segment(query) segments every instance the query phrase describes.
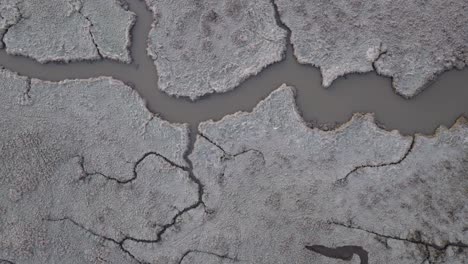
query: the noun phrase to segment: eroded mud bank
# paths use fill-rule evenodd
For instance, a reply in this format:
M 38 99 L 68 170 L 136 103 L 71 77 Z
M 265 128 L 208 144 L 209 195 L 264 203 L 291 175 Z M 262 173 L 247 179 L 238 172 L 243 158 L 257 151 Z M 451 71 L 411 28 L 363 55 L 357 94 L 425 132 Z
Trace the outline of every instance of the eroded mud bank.
M 379 128 L 370 114 L 355 114 L 352 119 L 335 130 L 327 131 L 308 127 L 297 111 L 293 87 L 282 86 L 257 105 L 252 112 L 240 112 L 217 121 L 202 122 L 193 147 L 189 142 L 187 125 L 172 124 L 157 117 L 146 110 L 140 98 L 130 87 L 110 78 L 53 82 L 30 79 L 3 69 L 1 73 L 2 113 L 0 186 L 1 231 L 0 258 L 16 263 L 47 263 L 52 262 L 89 263 L 104 261 L 115 263 L 288 263 L 292 260 L 297 263 L 336 263 L 337 259 L 308 249 L 313 246 L 334 247 L 351 246 L 361 248 L 351 259 L 365 263 L 462 263 L 467 257 L 467 239 L 463 219 L 467 218 L 468 125 L 462 118 L 450 129 L 440 128 L 434 136 L 406 136 Z M 368 262 L 362 260 L 362 252 L 367 252 Z

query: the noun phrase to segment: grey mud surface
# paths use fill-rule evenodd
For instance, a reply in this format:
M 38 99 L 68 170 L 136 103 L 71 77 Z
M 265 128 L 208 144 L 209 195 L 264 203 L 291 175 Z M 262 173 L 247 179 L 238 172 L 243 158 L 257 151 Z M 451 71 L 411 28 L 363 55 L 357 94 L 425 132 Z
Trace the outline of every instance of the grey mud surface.
M 195 144 L 191 150 L 187 126 L 168 123 L 150 114 L 132 89 L 121 82 L 106 77 L 57 83 L 25 78 L 5 70 L 0 73 L 2 98 L 0 210 L 0 259 L 12 263 L 323 263 L 442 263 L 463 264 L 468 256 L 467 218 L 468 122 L 461 118 L 451 129 L 441 127 L 434 136 L 406 136 L 379 128 L 370 114 L 355 114 L 350 121 L 331 131 L 309 128 L 296 110 L 293 87 L 282 86 L 255 107 L 251 113 L 240 112 L 220 120 L 201 123 Z
M 308 63 L 321 68 L 323 86 L 329 86 L 333 80 L 348 73 L 376 71 L 382 75 L 392 77 L 396 92 L 406 97 L 412 97 L 423 89 L 441 73 L 454 68 L 463 69 L 468 63 L 468 6 L 468 2 L 463 0 L 435 1 L 404 0 L 390 1 L 384 0 L 372 1 L 276 0 L 281 20 L 292 30 L 291 41 L 295 49 L 295 55 L 301 63 Z
M 244 82 L 234 91 L 219 95 L 205 96 L 195 103 L 186 98 L 173 98 L 156 89 L 158 80 L 153 61 L 146 53 L 146 38 L 153 22 L 152 14 L 141 1 L 129 1 L 129 10 L 138 15 L 132 33 L 131 64 L 121 64 L 108 60 L 94 62 L 52 63 L 41 64 L 29 58 L 9 55 L 5 50 L 0 52 L 0 63 L 7 68 L 0 71 L 1 111 L 0 156 L 0 263 L 152 263 L 156 264 L 267 263 L 379 263 L 464 264 L 468 258 L 467 208 L 468 192 L 468 122 L 459 115 L 468 114 L 467 70 L 447 72 L 426 91 L 409 101 L 392 92 L 390 80 L 373 74 L 354 75 L 338 80 L 328 90 L 321 88 L 319 70 L 296 63 L 289 44 L 283 62 L 274 64 Z M 0 30 L 8 35 L 17 18 L 13 16 L 2 16 Z M 434 131 L 442 123 L 452 128 L 441 127 Z M 281 85 L 284 81 L 296 87 Z
M 114 0 L 3 0 L 0 4 L 0 13 L 1 17 L 0 34 L 3 38 L 3 45 L 10 54 L 30 57 L 42 63 L 53 61 L 66 62 L 80 60 L 95 60 L 101 58 L 106 58 L 129 63 L 131 59 L 128 50 L 130 43 L 130 31 L 135 19 L 135 15 L 128 11 L 124 10 L 120 3 Z
M 149 112 L 136 92 L 121 82 L 107 77 L 76 81 L 71 80 L 55 83 L 22 77 L 3 69 L 0 73 L 1 105 L 1 134 L 0 199 L 0 258 L 17 263 L 97 263 L 100 258 L 115 263 L 127 263 L 129 255 L 112 240 L 122 240 L 124 236 L 138 236 L 145 234 L 141 239 L 156 239 L 183 209 L 198 203 L 199 185 L 189 177 L 188 166 L 184 156 L 189 144 L 188 127 L 184 125 L 171 124 L 156 117 Z M 110 238 L 102 240 L 92 236 L 95 226 L 106 232 L 100 235 Z M 107 226 L 108 219 L 116 222 L 114 227 Z
M 259 0 L 255 1 L 245 0 L 234 1 L 226 0 L 211 0 L 180 2 L 169 0 L 146 0 L 149 7 L 154 13 L 155 21 L 149 34 L 149 55 L 154 59 L 158 74 L 160 89 L 171 95 L 188 97 L 195 99 L 206 94 L 224 92 L 234 89 L 243 81 L 249 77 L 255 75 L 267 66 L 282 59 L 286 44 L 286 36 L 287 32 L 276 24 L 274 7 L 269 0 Z
M 341 263 L 334 258 L 311 252 L 306 246 L 320 245 L 333 248 L 354 246 L 355 257 L 360 256 L 360 263 L 464 263 L 468 256 L 466 225 L 468 214 L 467 200 L 468 174 L 468 123 L 462 118 L 450 129 L 440 128 L 435 136 L 403 136 L 396 131 L 388 132 L 377 127 L 371 115 L 356 114 L 349 122 L 332 131 L 309 129 L 296 110 L 293 89 L 283 86 L 274 92 L 250 113 L 236 113 L 217 122 L 208 121 L 201 124 L 194 150 L 190 156 L 197 175 L 205 187 L 204 203 L 212 212 L 210 217 L 199 229 L 204 234 L 217 233 L 199 244 L 199 237 L 193 236 L 197 249 L 213 252 L 250 263 Z M 213 241 L 227 241 L 219 246 Z

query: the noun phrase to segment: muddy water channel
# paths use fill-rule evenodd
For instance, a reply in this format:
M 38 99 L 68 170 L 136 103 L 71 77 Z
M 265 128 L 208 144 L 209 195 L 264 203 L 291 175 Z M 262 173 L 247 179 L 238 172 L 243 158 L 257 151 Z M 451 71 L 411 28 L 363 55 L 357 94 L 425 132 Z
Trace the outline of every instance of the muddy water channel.
M 66 79 L 77 79 L 104 76 L 110 76 L 123 81 L 134 88 L 145 100 L 150 111 L 172 122 L 189 123 L 195 131 L 199 122 L 210 119 L 218 120 L 224 116 L 239 111 L 250 111 L 258 102 L 283 83 L 293 86 L 297 89 L 297 104 L 305 120 L 310 123 L 325 127 L 329 127 L 347 121 L 354 112 L 374 112 L 378 122 L 388 129 L 398 129 L 404 134 L 422 133 L 431 135 L 439 125 L 449 126 L 461 115 L 468 116 L 468 70 L 458 71 L 454 70 L 443 74 L 432 84 L 420 94 L 409 100 L 394 93 L 391 84 L 391 79 L 373 73 L 348 75 L 335 81 L 330 88 L 322 88 L 320 72 L 316 67 L 299 64 L 294 58 L 291 44 L 287 50 L 284 60 L 268 67 L 255 77 L 251 77 L 231 92 L 206 96 L 194 102 L 186 98 L 177 98 L 171 97 L 160 91 L 157 86 L 158 77 L 153 62 L 146 54 L 146 39 L 152 23 L 152 14 L 146 7 L 143 1 L 128 1 L 129 9 L 137 14 L 137 22 L 132 31 L 133 43 L 131 49 L 133 64 L 124 64 L 107 60 L 95 62 L 75 62 L 67 64 L 55 63 L 41 64 L 29 58 L 8 55 L 4 50 L 0 50 L 0 65 L 24 75 L 45 80 L 58 81 Z

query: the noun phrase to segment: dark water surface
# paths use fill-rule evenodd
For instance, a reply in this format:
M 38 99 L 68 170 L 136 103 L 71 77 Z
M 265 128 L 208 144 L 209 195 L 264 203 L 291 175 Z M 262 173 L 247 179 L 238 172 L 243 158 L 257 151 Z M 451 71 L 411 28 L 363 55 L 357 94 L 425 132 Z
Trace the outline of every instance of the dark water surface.
M 431 86 L 415 97 L 408 100 L 394 93 L 390 78 L 382 77 L 374 73 L 360 74 L 353 74 L 335 81 L 330 88 L 321 87 L 321 78 L 319 70 L 314 67 L 297 63 L 292 53 L 290 44 L 284 61 L 270 66 L 254 77 L 250 78 L 233 91 L 222 94 L 210 95 L 193 102 L 188 99 L 171 97 L 160 91 L 157 86 L 157 73 L 152 60 L 146 55 L 146 40 L 152 21 L 152 14 L 141 0 L 127 0 L 130 10 L 137 14 L 137 22 L 132 31 L 133 36 L 132 55 L 134 62 L 128 65 L 107 60 L 95 62 L 75 62 L 67 64 L 55 63 L 41 64 L 29 58 L 8 55 L 4 50 L 0 50 L 0 65 L 24 75 L 45 80 L 55 81 L 103 76 L 110 76 L 123 81 L 132 86 L 145 100 L 150 111 L 156 113 L 168 121 L 189 123 L 194 130 L 199 122 L 210 119 L 218 120 L 224 116 L 239 111 L 251 111 L 256 104 L 283 83 L 296 87 L 298 106 L 305 120 L 314 124 L 334 124 L 346 122 L 354 112 L 374 112 L 378 122 L 388 129 L 398 129 L 404 134 L 422 133 L 431 135 L 439 125 L 451 126 L 460 115 L 468 116 L 468 70 L 445 72 Z

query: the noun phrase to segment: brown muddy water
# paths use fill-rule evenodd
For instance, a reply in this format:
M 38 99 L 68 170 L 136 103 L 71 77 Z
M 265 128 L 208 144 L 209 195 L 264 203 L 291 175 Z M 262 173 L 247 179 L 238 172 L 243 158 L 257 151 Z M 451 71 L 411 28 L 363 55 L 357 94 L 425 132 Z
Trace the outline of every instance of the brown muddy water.
M 194 102 L 186 98 L 174 98 L 160 91 L 157 86 L 157 73 L 152 60 L 146 55 L 146 39 L 152 23 L 152 15 L 142 0 L 127 0 L 130 10 L 137 14 L 137 22 L 132 31 L 133 44 L 131 48 L 133 63 L 124 64 L 108 60 L 93 62 L 53 63 L 41 64 L 29 58 L 8 55 L 4 50 L 0 50 L 0 65 L 23 75 L 45 80 L 56 81 L 67 79 L 88 78 L 102 76 L 110 76 L 125 82 L 134 88 L 144 99 L 150 111 L 171 122 L 189 123 L 193 132 L 200 122 L 209 119 L 218 120 L 224 116 L 239 111 L 251 111 L 260 100 L 284 83 L 295 87 L 297 91 L 297 104 L 305 120 L 310 123 L 328 127 L 345 122 L 356 112 L 374 112 L 379 124 L 388 129 L 397 129 L 404 134 L 424 133 L 432 134 L 439 125 L 451 126 L 457 118 L 463 115 L 468 116 L 468 69 L 461 71 L 454 70 L 443 74 L 431 85 L 421 93 L 412 99 L 406 99 L 396 94 L 391 85 L 391 79 L 379 76 L 375 73 L 359 74 L 352 74 L 335 81 L 330 88 L 321 87 L 321 78 L 319 70 L 315 67 L 299 64 L 295 59 L 290 44 L 282 62 L 271 65 L 255 76 L 248 79 L 232 91 L 221 94 L 208 95 Z

